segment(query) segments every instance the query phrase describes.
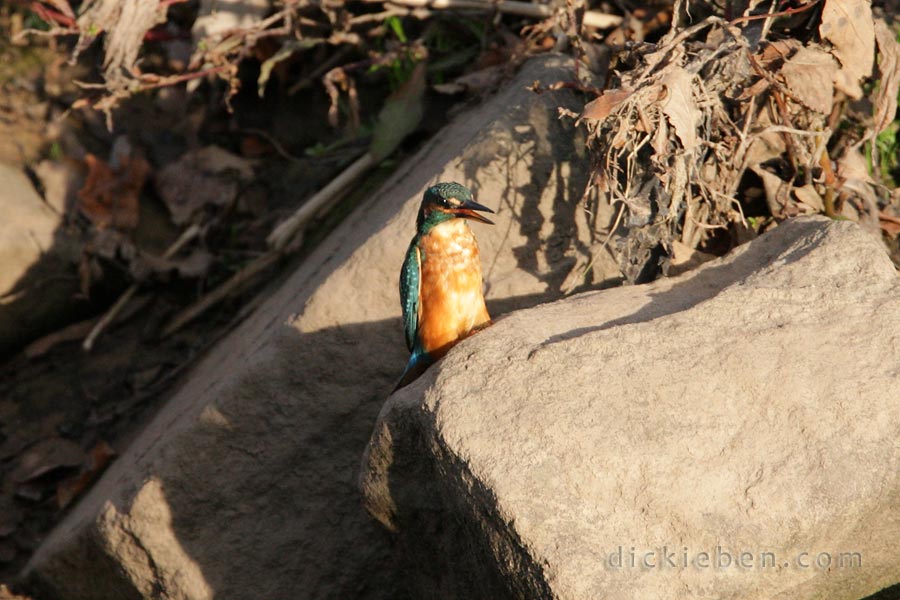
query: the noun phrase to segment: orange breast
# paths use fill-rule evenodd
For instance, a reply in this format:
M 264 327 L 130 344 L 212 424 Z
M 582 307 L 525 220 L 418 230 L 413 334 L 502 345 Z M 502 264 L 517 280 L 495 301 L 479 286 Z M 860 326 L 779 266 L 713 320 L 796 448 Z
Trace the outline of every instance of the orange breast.
M 461 219 L 455 219 L 436 226 L 421 240 L 420 245 L 424 255 L 421 271 L 419 315 L 419 333 L 426 351 L 435 357 L 442 356 L 454 344 L 474 331 L 489 324 L 490 320 L 483 297 L 481 264 L 477 243 L 469 226 Z

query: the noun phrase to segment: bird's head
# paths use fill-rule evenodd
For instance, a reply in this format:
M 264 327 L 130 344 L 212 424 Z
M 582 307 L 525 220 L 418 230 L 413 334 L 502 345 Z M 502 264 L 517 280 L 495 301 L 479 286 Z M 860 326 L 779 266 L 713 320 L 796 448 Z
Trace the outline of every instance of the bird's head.
M 471 191 L 463 185 L 456 183 L 438 183 L 425 191 L 417 220 L 417 225 L 420 230 L 427 229 L 445 221 L 455 218 L 466 218 L 489 224 L 494 223 L 476 211 L 493 213 L 493 210 L 474 201 Z

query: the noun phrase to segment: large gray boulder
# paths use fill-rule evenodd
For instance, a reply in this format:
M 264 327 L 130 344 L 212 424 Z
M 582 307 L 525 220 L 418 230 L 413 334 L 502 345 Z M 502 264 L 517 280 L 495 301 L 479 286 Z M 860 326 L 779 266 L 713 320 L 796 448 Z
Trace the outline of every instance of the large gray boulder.
M 376 426 L 361 477 L 369 511 L 396 533 L 410 573 L 416 574 L 414 597 L 464 598 L 858 600 L 900 581 L 900 281 L 880 242 L 854 224 L 819 217 L 792 221 L 694 272 L 648 285 L 593 292 L 515 313 L 460 344 L 420 379 L 390 398 Z
M 577 110 L 579 103 L 571 92 L 537 95 L 525 89 L 535 80 L 550 83 L 572 77 L 566 59 L 545 56 L 529 62 L 507 88 L 481 106 L 457 118 L 347 220 L 243 323 L 202 360 L 172 399 L 36 552 L 25 573 L 44 598 L 104 600 L 138 598 L 197 599 L 396 598 L 400 576 L 394 568 L 390 536 L 364 511 L 357 485 L 359 463 L 379 411 L 405 364 L 407 354 L 401 330 L 397 280 L 423 190 L 434 182 L 453 179 L 471 187 L 481 202 L 497 209 L 496 227 L 477 227 L 488 288 L 488 306 L 494 315 L 556 297 L 562 281 L 587 246 L 578 240 L 579 201 L 587 180 L 583 138 L 556 117 L 558 104 Z

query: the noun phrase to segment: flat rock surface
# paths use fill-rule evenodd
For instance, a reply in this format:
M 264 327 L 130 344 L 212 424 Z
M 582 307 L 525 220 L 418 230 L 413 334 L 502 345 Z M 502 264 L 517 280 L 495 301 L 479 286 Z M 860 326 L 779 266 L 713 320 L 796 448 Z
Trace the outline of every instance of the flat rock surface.
M 558 121 L 556 106 L 580 107 L 571 92 L 537 95 L 526 89 L 536 79 L 546 84 L 571 78 L 567 60 L 549 55 L 529 62 L 504 91 L 451 123 L 345 222 L 241 325 L 202 360 L 168 404 L 38 550 L 25 571 L 42 598 L 104 600 L 148 597 L 189 599 L 397 598 L 403 565 L 394 565 L 389 535 L 364 511 L 356 482 L 360 459 L 378 413 L 408 359 L 399 318 L 398 276 L 423 190 L 437 181 L 458 181 L 472 188 L 480 202 L 497 210 L 494 227 L 474 225 L 482 251 L 489 309 L 495 315 L 558 297 L 562 282 L 577 260 L 586 260 L 586 244 L 579 240 L 579 202 L 587 180 L 584 141 L 570 124 Z
M 361 478 L 369 510 L 397 533 L 420 593 L 445 598 L 485 597 L 659 599 L 857 600 L 900 582 L 900 401 L 900 281 L 880 242 L 853 224 L 817 217 L 786 222 L 764 236 L 686 275 L 645 285 L 589 293 L 515 313 L 455 347 L 442 362 L 387 402 L 371 440 Z

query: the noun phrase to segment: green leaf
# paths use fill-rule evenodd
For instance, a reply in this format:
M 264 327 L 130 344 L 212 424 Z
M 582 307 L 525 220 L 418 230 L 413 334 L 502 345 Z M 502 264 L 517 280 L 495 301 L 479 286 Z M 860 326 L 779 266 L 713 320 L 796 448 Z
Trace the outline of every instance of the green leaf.
M 320 38 L 310 38 L 299 40 L 290 40 L 284 43 L 280 49 L 273 55 L 261 64 L 257 85 L 259 98 L 264 97 L 266 85 L 276 64 L 290 57 L 294 52 L 311 48 L 326 41 Z
M 409 79 L 394 93 L 388 97 L 381 111 L 373 133 L 373 139 L 370 146 L 370 152 L 377 162 L 386 158 L 396 149 L 406 136 L 416 130 L 422 118 L 424 111 L 423 99 L 426 86 L 425 77 L 425 62 L 418 64 Z
M 386 20 L 386 24 L 390 27 L 401 43 L 407 43 L 408 39 L 403 29 L 401 20 L 396 16 L 391 16 Z

